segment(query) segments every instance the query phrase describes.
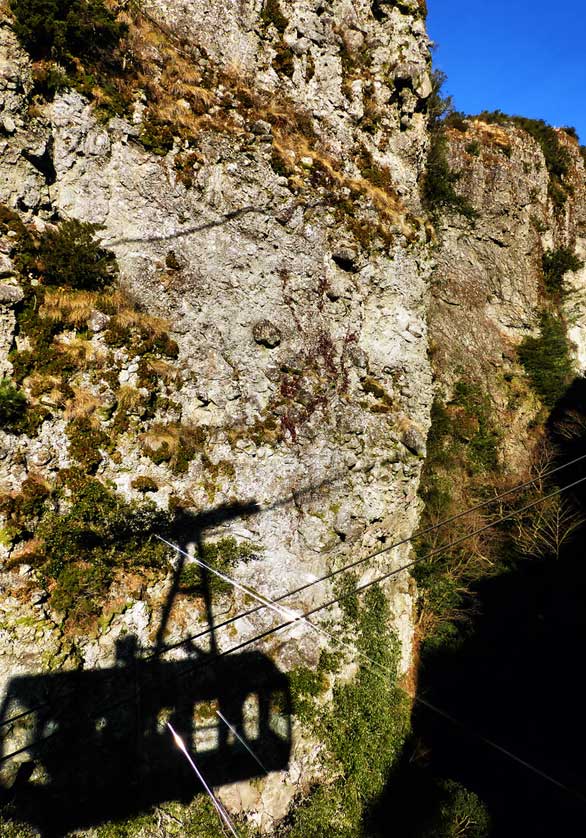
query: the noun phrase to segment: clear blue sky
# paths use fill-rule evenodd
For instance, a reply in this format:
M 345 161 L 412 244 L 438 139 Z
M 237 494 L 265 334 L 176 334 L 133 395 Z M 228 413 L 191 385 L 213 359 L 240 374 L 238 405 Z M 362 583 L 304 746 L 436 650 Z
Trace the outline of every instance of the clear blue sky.
M 437 46 L 434 56 L 434 65 L 445 72 L 449 78 L 443 91 L 452 95 L 456 109 L 469 113 L 499 109 L 508 113 L 543 119 L 555 126 L 572 125 L 578 130 L 582 143 L 586 144 L 586 0 L 449 0 L 428 0 L 428 32 Z

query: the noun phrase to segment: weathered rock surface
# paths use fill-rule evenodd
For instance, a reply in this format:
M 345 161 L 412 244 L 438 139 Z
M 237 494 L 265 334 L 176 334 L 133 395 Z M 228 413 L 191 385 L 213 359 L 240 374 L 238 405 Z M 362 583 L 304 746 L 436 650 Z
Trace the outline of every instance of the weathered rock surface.
M 586 179 L 583 160 L 576 143 L 563 132 L 558 132 L 559 141 L 568 151 L 571 161 L 568 179 L 573 192 L 557 210 L 548 195 L 549 176 L 540 145 L 520 127 L 487 124 L 479 120 L 467 120 L 467 131 L 449 129 L 449 161 L 453 170 L 461 173 L 457 189 L 468 198 L 479 216 L 471 223 L 458 215 L 449 215 L 443 222 L 431 286 L 433 303 L 428 310 L 431 346 L 443 396 L 451 396 L 455 383 L 463 377 L 480 382 L 492 401 L 499 428 L 504 429 L 501 455 L 512 471 L 526 463 L 531 451 L 528 428 L 541 409 L 517 360 L 516 351 L 524 338 L 535 333 L 544 304 L 543 252 L 565 247 L 584 255 Z M 585 270 L 567 274 L 564 281 L 579 294 L 569 295 L 565 304 L 569 327 L 568 334 L 574 345 L 577 372 L 584 373 L 584 320 L 580 299 L 586 288 Z
M 274 598 L 351 561 L 411 536 L 421 511 L 417 494 L 434 391 L 449 399 L 461 377 L 481 383 L 504 430 L 500 454 L 512 471 L 528 458 L 527 430 L 540 408 L 517 361 L 516 350 L 524 337 L 535 332 L 543 297 L 543 250 L 569 246 L 586 259 L 586 182 L 583 158 L 565 133 L 559 137 L 570 153 L 572 194 L 557 212 L 548 197 L 548 177 L 542 150 L 522 129 L 468 121 L 466 132 L 449 129 L 449 159 L 461 176 L 457 185 L 479 212 L 474 224 L 454 215 L 444 216 L 433 264 L 418 193 L 428 146 L 425 103 L 431 92 L 429 46 L 419 0 L 395 2 L 282 0 L 277 7 L 257 0 L 148 1 L 151 22 L 161 37 L 182 38 L 178 48 L 215 88 L 198 90 L 208 110 L 189 140 L 176 138 L 168 153 L 149 153 L 141 141 L 144 109 L 139 90 L 134 113 L 102 122 L 86 98 L 70 89 L 46 104 L 31 101 L 32 68 L 5 19 L 0 22 L 0 200 L 39 230 L 54 220 L 72 218 L 101 225 L 102 242 L 118 256 L 122 286 L 142 313 L 164 319 L 178 347 L 178 358 L 160 365 L 156 392 L 141 384 L 141 356 L 123 345 L 114 349 L 115 369 L 73 373 L 67 384 L 89 396 L 106 432 L 113 433 L 112 415 L 122 391 L 136 399 L 128 408 L 128 426 L 104 454 L 96 475 L 127 498 L 151 497 L 162 509 L 180 502 L 198 514 L 241 502 L 251 513 L 208 527 L 203 540 L 230 535 L 259 549 L 233 571 L 240 582 Z M 116 664 L 116 643 L 131 633 L 146 651 L 155 644 L 172 573 L 148 580 L 129 574 L 114 585 L 99 622 L 73 636 L 41 587 L 31 560 L 7 563 L 0 572 L 0 694 L 18 674 L 64 669 L 98 669 Z M 0 492 L 17 493 L 28 476 L 49 482 L 72 463 L 68 406 L 49 390 L 37 398 L 50 412 L 35 437 L 0 431 Z M 320 772 L 320 748 L 297 723 L 288 771 L 224 787 L 220 795 L 231 811 L 244 813 L 268 834 Z M 13 261 L 11 233 L 0 239 L 0 377 L 11 374 L 10 349 L 27 349 L 27 338 L 14 333 L 21 296 Z M 385 586 L 404 673 L 413 661 L 415 584 L 401 573 Z M 299 621 L 287 634 L 272 636 L 260 646 L 283 671 L 317 662 L 322 642 Z M 207 627 L 203 599 L 181 593 L 174 603 L 165 638 L 173 644 Z M 159 456 L 168 442 L 164 430 L 181 423 L 204 439 L 181 474 Z M 112 315 L 96 308 L 87 315 L 86 351 L 105 358 Z M 570 295 L 566 304 L 578 370 L 586 371 L 586 315 Z M 256 612 L 217 637 L 225 650 L 266 629 L 272 619 Z M 405 543 L 360 568 L 359 583 L 407 562 L 410 548 Z M 286 602 L 300 612 L 328 599 L 333 589 L 320 583 Z M 215 601 L 216 615 L 230 617 L 243 609 L 244 597 L 230 593 Z M 0 561 L 14 559 L 9 533 L 2 531 Z M 567 276 L 569 286 L 584 292 L 586 269 Z M 143 401 L 153 394 L 157 407 L 147 416 Z M 217 103 L 222 96 L 230 102 L 226 112 Z M 173 103 L 188 112 L 189 100 Z
M 62 92 L 33 119 L 29 118 L 30 65 L 6 24 L 1 26 L 3 113 L 15 126 L 1 138 L 0 200 L 29 219 L 74 218 L 102 225 L 103 243 L 117 254 L 123 286 L 148 313 L 168 320 L 180 351 L 174 368 L 182 383 L 167 390 L 175 405 L 157 419 L 207 429 L 207 461 L 195 457 L 183 477 L 148 459 L 131 433 L 99 468 L 98 477 L 112 481 L 126 497 L 138 497 L 131 481 L 139 475 L 157 479 L 156 503 L 165 507 L 172 495 L 186 498 L 198 513 L 237 501 L 259 505 L 259 512 L 206 532 L 205 537 L 232 534 L 262 547 L 262 558 L 235 568 L 237 579 L 272 598 L 321 576 L 331 568 L 410 535 L 418 518 L 417 490 L 432 393 L 426 338 L 426 291 L 430 262 L 422 228 L 408 241 L 399 223 L 391 240 L 360 242 L 317 186 L 302 193 L 271 165 L 270 125 L 260 120 L 240 138 L 203 128 L 197 142 L 198 157 L 189 185 L 177 175 L 176 148 L 163 158 L 146 152 L 137 141 L 137 126 L 116 117 L 106 126 L 97 122 L 90 105 L 76 91 Z M 301 0 L 282 4 L 289 21 L 283 33 L 259 17 L 260 3 L 161 4 L 152 11 L 223 65 L 238 63 L 266 91 L 285 96 L 311 114 L 322 142 L 349 178 L 361 178 L 352 156 L 361 144 L 389 175 L 406 213 L 419 213 L 418 182 L 428 144 L 421 102 L 430 92 L 428 42 L 418 8 L 392 8 L 377 22 L 368 3 L 340 3 L 330 15 Z M 163 581 L 141 591 L 128 582 L 93 633 L 70 640 L 36 587 L 32 570 L 2 572 L 0 654 L 3 690 L 14 675 L 62 666 L 100 667 L 113 665 L 116 639 L 131 631 L 145 649 L 153 647 L 166 588 Z M 36 438 L 1 433 L 0 489 L 16 493 L 31 472 L 49 480 L 71 462 L 64 419 L 45 420 Z M 283 815 L 297 790 L 309 787 L 320 750 L 299 731 L 288 773 L 269 777 L 259 788 L 244 784 L 226 793 L 229 806 L 248 810 L 266 831 Z M 395 630 L 401 639 L 403 672 L 410 666 L 413 637 L 413 586 L 406 574 L 386 586 Z M 262 647 L 282 669 L 317 661 L 316 635 L 297 626 L 290 643 L 274 638 Z M 204 614 L 182 598 L 173 611 L 167 638 L 173 642 L 205 626 Z M 366 566 L 361 581 L 405 562 L 410 548 L 403 545 Z M 257 615 L 238 624 L 236 633 L 218 640 L 228 647 L 266 627 L 268 618 Z M 320 584 L 286 604 L 304 610 L 322 601 L 330 593 Z M 139 358 L 123 356 L 119 384 L 136 386 Z M 294 75 L 282 77 L 273 66 L 277 50 L 291 50 Z M 3 364 L 15 337 L 11 312 L 1 321 Z M 107 322 L 99 312 L 90 319 L 91 340 L 99 350 Z M 231 614 L 242 608 L 242 597 L 226 598 L 220 606 Z M 317 152 L 301 154 L 301 168 L 311 172 Z M 49 153 L 53 175 L 38 161 Z M 70 384 L 90 386 L 83 375 Z

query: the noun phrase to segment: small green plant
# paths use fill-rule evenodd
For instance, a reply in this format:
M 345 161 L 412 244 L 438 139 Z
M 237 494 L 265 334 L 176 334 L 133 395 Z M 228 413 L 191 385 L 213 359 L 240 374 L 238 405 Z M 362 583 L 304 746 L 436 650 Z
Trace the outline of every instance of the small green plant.
M 33 565 L 50 594 L 51 604 L 75 624 L 97 616 L 112 581 L 119 570 L 132 570 L 136 572 L 166 567 L 167 549 L 152 537 L 152 533 L 164 530 L 168 523 L 166 514 L 150 503 L 126 502 L 106 485 L 78 470 L 63 470 L 60 474 L 61 486 L 52 491 L 53 503 L 47 504 L 47 489 L 33 492 L 32 500 L 25 507 L 26 499 L 11 498 L 11 508 L 16 511 L 11 515 L 15 541 L 24 541 L 34 531 L 35 544 L 21 554 L 17 553 L 12 561 L 17 564 L 19 554 L 26 557 L 21 560 Z
M 29 476 L 24 481 L 18 493 L 7 493 L 0 495 L 0 510 L 7 523 L 7 528 L 14 537 L 22 540 L 33 536 L 36 527 L 46 508 L 46 502 L 51 496 L 51 490 L 45 481 L 35 476 Z
M 20 390 L 7 378 L 0 379 L 0 428 L 13 429 L 23 419 L 26 409 L 27 402 L 25 394 Z
M 294 56 L 291 50 L 283 40 L 276 48 L 276 53 L 272 61 L 272 65 L 277 73 L 292 78 L 294 73 L 295 67 Z
M 66 431 L 69 441 L 69 454 L 76 462 L 84 467 L 88 474 L 93 474 L 102 462 L 103 456 L 102 451 L 108 449 L 110 442 L 108 435 L 103 431 L 86 416 L 73 421 L 67 426 Z
M 169 123 L 156 118 L 153 113 L 149 111 L 143 121 L 140 139 L 144 147 L 149 151 L 160 156 L 164 156 L 173 148 L 174 142 L 174 133 L 173 126 Z
M 229 536 L 213 542 L 203 543 L 198 557 L 205 563 L 216 570 L 227 574 L 233 567 L 241 562 L 247 562 L 258 556 L 259 548 L 252 545 L 248 542 L 237 542 L 234 537 Z M 201 567 L 195 563 L 189 563 L 184 566 L 180 580 L 180 587 L 183 592 L 199 595 L 204 594 L 204 581 Z M 214 574 L 206 571 L 208 588 L 212 594 L 220 594 L 228 592 L 232 589 L 230 584 Z
M 133 479 L 131 483 L 132 488 L 142 493 L 153 492 L 158 491 L 158 485 L 156 481 L 152 478 L 147 476 L 140 476 Z
M 168 463 L 172 472 L 177 475 L 184 474 L 195 457 L 203 452 L 203 447 L 206 437 L 206 429 L 189 427 L 178 423 L 170 423 L 166 425 L 157 424 L 153 425 L 149 433 L 144 436 L 143 447 L 144 453 L 156 464 Z
M 453 780 L 437 780 L 437 793 L 439 797 L 439 804 L 429 823 L 425 825 L 424 833 L 420 838 L 489 838 L 491 826 L 490 818 L 485 806 L 477 795 Z
M 273 24 L 279 33 L 283 33 L 288 25 L 288 20 L 284 15 L 279 4 L 279 0 L 265 0 L 261 13 L 261 19 L 265 25 Z
M 169 250 L 166 255 L 165 260 L 165 265 L 169 270 L 174 271 L 180 270 L 181 264 L 174 250 Z
M 16 234 L 17 240 L 21 239 L 28 236 L 27 228 L 25 226 L 20 217 L 16 212 L 5 205 L 0 204 L 0 233 L 5 236 L 9 233 Z
M 480 156 L 481 150 L 481 145 L 478 140 L 474 140 L 467 144 L 465 147 L 466 152 L 472 156 L 476 157 Z
M 535 390 L 545 405 L 551 409 L 564 393 L 573 373 L 573 367 L 568 342 L 565 323 L 559 315 L 549 312 L 542 312 L 538 337 L 526 337 L 519 348 L 519 359 Z
M 584 267 L 584 263 L 571 248 L 562 247 L 555 250 L 548 250 L 543 254 L 542 261 L 545 287 L 549 293 L 558 295 L 563 292 L 563 283 L 564 277 L 567 272 L 574 272 L 580 270 Z
M 452 111 L 445 117 L 445 125 L 449 127 L 453 128 L 461 133 L 466 133 L 468 126 L 465 114 L 457 111 Z

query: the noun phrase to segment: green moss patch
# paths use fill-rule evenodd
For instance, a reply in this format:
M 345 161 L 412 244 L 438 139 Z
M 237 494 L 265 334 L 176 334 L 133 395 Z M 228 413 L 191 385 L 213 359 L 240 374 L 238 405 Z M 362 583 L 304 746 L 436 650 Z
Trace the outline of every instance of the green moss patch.
M 243 562 L 248 562 L 259 555 L 261 549 L 247 542 L 237 542 L 234 537 L 226 537 L 213 542 L 205 542 L 202 546 L 198 558 L 217 571 L 228 574 L 233 567 Z M 185 593 L 204 595 L 204 580 L 201 567 L 195 563 L 184 565 L 180 580 L 180 589 Z M 205 582 L 212 594 L 218 594 L 227 593 L 232 590 L 232 586 L 214 574 L 204 571 L 207 578 Z
M 349 610 L 356 615 L 357 641 L 358 649 L 386 670 L 387 674 L 366 663 L 360 663 L 358 673 L 351 682 L 334 686 L 333 704 L 325 708 L 314 707 L 312 716 L 310 699 L 318 696 L 323 686 L 323 670 L 329 668 L 332 660 L 324 659 L 315 675 L 304 670 L 293 675 L 292 684 L 295 693 L 303 699 L 304 716 L 326 748 L 328 773 L 337 779 L 314 790 L 310 796 L 293 809 L 279 835 L 288 838 L 321 838 L 325 835 L 341 838 L 356 838 L 364 834 L 364 818 L 370 804 L 380 795 L 401 752 L 409 729 L 410 706 L 406 694 L 396 685 L 396 670 L 399 648 L 396 640 L 388 628 L 388 608 L 383 592 L 375 587 L 366 594 L 361 605 L 357 604 Z
M 0 428 L 6 429 L 13 428 L 19 424 L 25 415 L 27 401 L 25 394 L 20 390 L 6 377 L 0 380 Z

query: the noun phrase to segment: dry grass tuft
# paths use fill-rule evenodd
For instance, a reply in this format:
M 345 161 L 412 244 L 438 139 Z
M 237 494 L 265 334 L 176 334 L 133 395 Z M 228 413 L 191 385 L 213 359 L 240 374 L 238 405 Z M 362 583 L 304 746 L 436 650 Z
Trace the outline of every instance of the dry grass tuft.
M 169 327 L 168 323 L 163 319 L 141 312 L 132 298 L 122 290 L 105 293 L 59 289 L 46 289 L 43 304 L 39 312 L 39 316 L 80 329 L 85 327 L 92 312 L 98 310 L 114 315 L 119 326 L 126 328 L 136 328 L 153 337 L 158 337 L 166 333 Z
M 97 292 L 85 291 L 76 291 L 61 289 L 46 289 L 43 304 L 39 311 L 40 316 L 54 321 L 58 321 L 79 328 L 85 326 L 91 314 L 96 308 L 101 295 Z
M 102 348 L 91 341 L 75 336 L 60 334 L 55 339 L 54 344 L 58 352 L 66 355 L 74 361 L 79 369 L 83 369 L 105 363 L 107 356 L 107 351 Z
M 66 402 L 64 415 L 67 420 L 86 418 L 91 417 L 101 405 L 101 399 L 91 392 L 82 388 L 72 387 L 73 397 Z
M 119 388 L 116 395 L 118 408 L 125 412 L 131 412 L 140 406 L 143 400 L 143 397 L 139 390 L 129 385 L 124 385 Z
M 175 366 L 161 359 L 153 358 L 148 358 L 146 362 L 149 370 L 166 383 L 176 382 L 179 377 L 179 372 Z
M 134 308 L 129 306 L 120 308 L 116 315 L 116 320 L 119 326 L 126 328 L 136 328 L 153 337 L 158 337 L 167 333 L 169 326 L 168 322 L 160 318 L 141 312 Z
M 167 448 L 171 455 L 175 454 L 179 447 L 181 435 L 179 427 L 171 424 L 165 425 L 161 423 L 155 423 L 142 437 L 143 442 L 148 449 L 155 452 L 165 447 Z

